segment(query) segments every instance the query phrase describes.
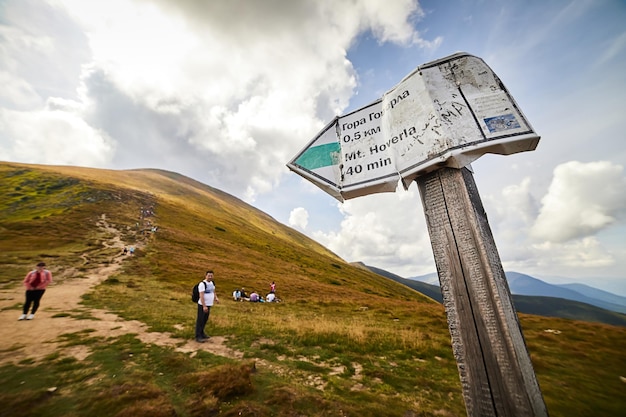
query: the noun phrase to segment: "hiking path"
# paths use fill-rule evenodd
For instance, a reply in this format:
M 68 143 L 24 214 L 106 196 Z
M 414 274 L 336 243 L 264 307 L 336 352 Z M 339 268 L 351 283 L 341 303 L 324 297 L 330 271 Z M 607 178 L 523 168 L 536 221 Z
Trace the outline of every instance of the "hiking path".
M 104 310 L 91 308 L 81 303 L 81 297 L 119 270 L 125 257 L 123 249 L 127 244 L 122 241 L 120 231 L 108 224 L 105 214 L 101 214 L 97 226 L 108 238 L 101 243 L 106 247 L 119 249 L 118 254 L 112 257 L 108 263 L 100 265 L 77 278 L 75 271 L 65 271 L 70 276 L 62 275 L 63 279 L 57 279 L 57 274 L 53 274 L 54 281 L 46 290 L 34 319 L 18 321 L 25 298 L 25 290 L 20 280 L 19 284 L 0 290 L 0 365 L 11 363 L 17 364 L 26 359 L 38 361 L 62 348 L 64 356 L 72 356 L 80 360 L 85 359 L 91 352 L 90 347 L 84 345 L 64 347 L 60 335 L 90 330 L 93 336 L 116 337 L 130 333 L 135 334 L 143 342 L 171 348 L 194 357 L 198 350 L 204 350 L 214 354 L 231 358 L 242 358 L 244 354 L 226 347 L 224 337 L 214 336 L 206 343 L 200 344 L 193 340 L 186 340 L 172 337 L 170 333 L 149 332 L 145 324 L 135 320 L 126 320 L 115 314 Z M 190 313 L 189 323 L 181 324 L 182 328 L 195 325 L 195 311 Z M 92 318 L 80 318 L 80 312 L 88 312 Z M 83 259 L 88 263 L 88 257 L 83 254 Z

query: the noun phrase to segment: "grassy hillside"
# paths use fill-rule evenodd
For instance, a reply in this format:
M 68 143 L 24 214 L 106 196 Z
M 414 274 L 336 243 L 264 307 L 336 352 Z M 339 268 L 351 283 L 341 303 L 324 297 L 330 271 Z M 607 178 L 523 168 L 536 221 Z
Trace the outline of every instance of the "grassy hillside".
M 626 327 L 626 315 L 603 309 L 586 303 L 552 297 L 513 295 L 513 300 L 515 304 L 517 311 L 550 317 L 557 317 L 603 323 Z
M 124 261 L 124 269 L 84 298 L 85 307 L 107 308 L 125 318 L 143 321 L 152 332 L 167 332 L 184 342 L 193 337 L 195 307 L 189 300 L 190 288 L 208 268 L 214 269 L 220 303 L 212 310 L 208 334 L 227 337 L 229 347 L 244 354 L 237 358 L 214 355 L 202 350 L 192 354 L 141 342 L 132 333 L 118 338 L 98 338 L 85 331 L 62 336 L 67 345 L 86 345 L 91 353 L 81 362 L 60 352 L 51 353 L 44 362 L 29 361 L 0 367 L 0 416 L 134 415 L 220 416 L 465 416 L 458 374 L 452 352 L 443 306 L 411 289 L 346 262 L 316 243 L 230 195 L 174 173 L 154 170 L 117 171 L 2 163 L 0 169 L 0 284 L 4 288 L 16 287 L 27 270 L 39 259 L 45 259 L 59 281 L 80 275 L 111 257 L 111 250 L 103 245 L 94 223 L 104 214 L 120 230 L 127 244 L 138 245 L 137 255 Z M 625 386 L 619 376 L 626 377 L 625 329 L 613 326 L 521 315 L 521 322 L 550 416 L 621 416 L 626 409 Z M 228 296 L 238 286 L 265 293 L 271 281 L 276 281 L 280 304 L 235 303 Z M 138 218 L 142 207 L 155 209 L 149 220 L 159 227 L 155 234 L 143 233 L 145 219 Z M 44 387 L 63 385 L 62 395 L 49 395 Z M 25 388 L 19 381 L 36 380 L 41 389 Z M 20 303 L 11 307 L 18 316 Z
M 423 282 L 417 280 L 404 278 L 385 270 L 375 267 L 366 265 L 360 262 L 356 262 L 352 265 L 360 266 L 369 270 L 377 274 L 404 285 L 417 291 L 440 303 L 443 303 L 443 298 L 440 287 Z

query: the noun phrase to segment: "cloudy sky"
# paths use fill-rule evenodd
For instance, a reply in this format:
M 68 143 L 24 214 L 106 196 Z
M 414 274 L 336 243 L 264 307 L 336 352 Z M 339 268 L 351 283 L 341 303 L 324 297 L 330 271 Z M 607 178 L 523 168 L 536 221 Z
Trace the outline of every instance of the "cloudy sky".
M 525 273 L 556 283 L 580 282 L 626 296 L 626 7 L 622 0 L 458 0 L 445 2 L 404 0 L 0 0 L 0 160 L 122 169 L 157 168 L 178 172 L 237 196 L 313 238 L 348 261 L 362 261 L 408 278 L 436 271 L 419 194 L 414 184 L 407 189 L 339 202 L 284 166 L 334 117 L 359 108 L 379 98 L 420 65 L 462 50 L 482 58 L 500 77 L 542 139 L 535 151 L 506 156 L 486 155 L 471 165 L 505 269 Z

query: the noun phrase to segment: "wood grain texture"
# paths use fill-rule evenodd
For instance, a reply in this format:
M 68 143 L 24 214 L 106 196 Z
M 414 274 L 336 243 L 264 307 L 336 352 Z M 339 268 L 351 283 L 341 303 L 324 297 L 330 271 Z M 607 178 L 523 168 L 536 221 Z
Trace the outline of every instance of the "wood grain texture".
M 424 209 L 440 283 L 452 341 L 452 345 L 460 376 L 468 416 L 547 416 L 547 410 L 532 365 L 491 230 L 471 172 L 467 169 L 444 168 L 417 179 Z

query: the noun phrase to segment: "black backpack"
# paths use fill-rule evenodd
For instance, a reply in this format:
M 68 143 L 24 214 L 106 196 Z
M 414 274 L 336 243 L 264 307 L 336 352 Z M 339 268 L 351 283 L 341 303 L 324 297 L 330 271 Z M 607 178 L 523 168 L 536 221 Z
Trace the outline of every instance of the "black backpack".
M 191 298 L 192 302 L 197 303 L 199 300 L 200 295 L 198 286 L 200 285 L 198 284 L 204 281 L 201 281 L 194 285 L 192 292 Z

